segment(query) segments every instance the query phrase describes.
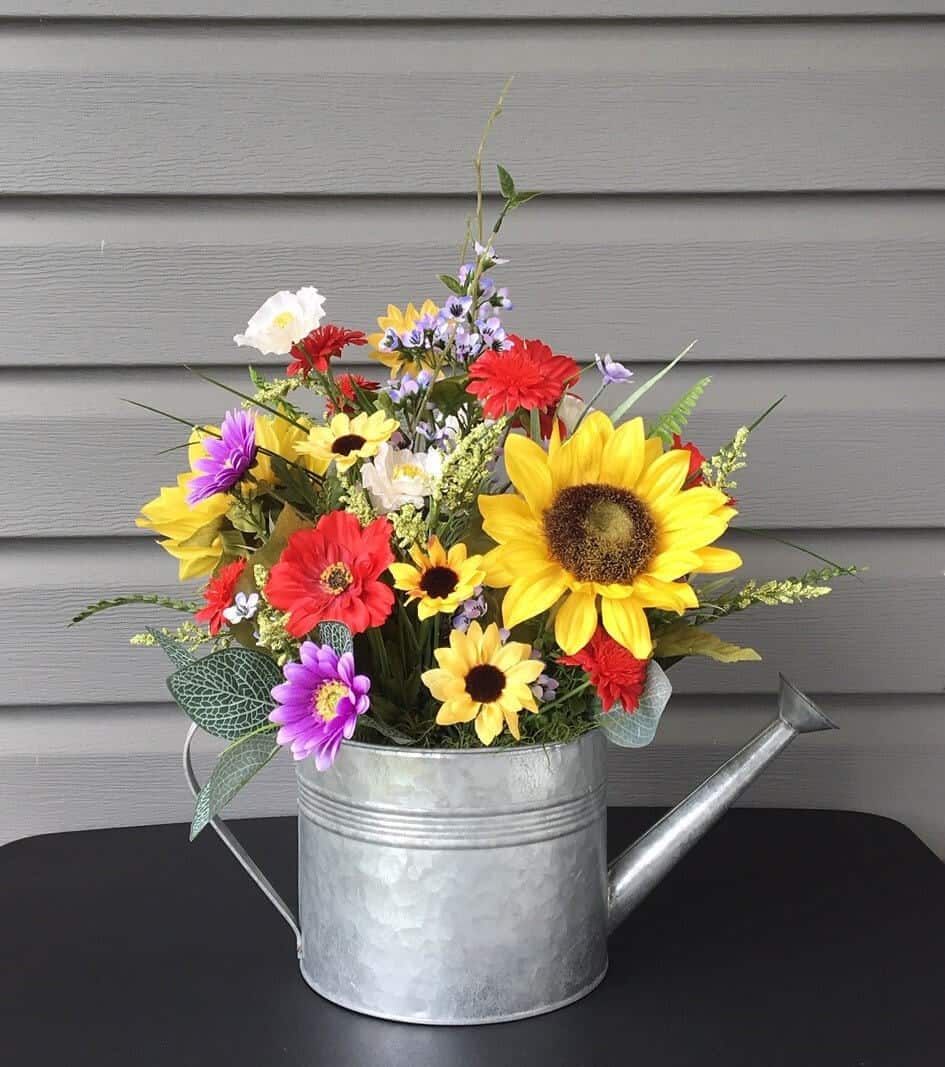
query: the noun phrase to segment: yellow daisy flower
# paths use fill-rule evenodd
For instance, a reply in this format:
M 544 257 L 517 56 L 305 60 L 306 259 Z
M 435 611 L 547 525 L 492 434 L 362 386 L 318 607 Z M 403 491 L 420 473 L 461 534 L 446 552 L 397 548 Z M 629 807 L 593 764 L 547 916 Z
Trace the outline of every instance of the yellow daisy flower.
M 184 581 L 212 573 L 223 555 L 223 544 L 220 535 L 224 516 L 233 502 L 229 494 L 216 494 L 194 504 L 187 502 L 187 490 L 194 473 L 190 471 L 178 476 L 176 486 L 162 488 L 157 496 L 143 505 L 135 524 L 139 527 L 153 530 L 165 540 L 158 541 L 164 549 L 179 561 L 179 580 Z M 194 432 L 190 438 L 189 457 L 190 462 L 206 456 L 201 435 Z
M 454 613 L 462 602 L 473 596 L 477 586 L 481 584 L 485 576 L 482 555 L 468 556 L 465 544 L 456 544 L 446 551 L 436 535 L 430 537 L 426 553 L 418 544 L 412 547 L 409 554 L 416 566 L 405 563 L 394 563 L 389 568 L 396 589 L 407 592 L 408 600 L 416 600 L 418 615 L 422 621 L 439 613 Z
M 371 346 L 370 356 L 395 372 L 394 377 L 405 372 L 415 376 L 425 367 L 423 363 L 402 360 L 399 353 L 382 351 L 379 346 L 385 331 L 391 327 L 401 335 L 411 330 L 418 320 L 428 315 L 435 316 L 439 309 L 432 300 L 426 299 L 419 310 L 410 302 L 403 311 L 393 304 L 388 305 L 386 315 L 378 317 L 377 322 L 381 332 L 368 334 L 368 341 Z
M 449 647 L 437 648 L 434 653 L 439 666 L 423 673 L 422 680 L 436 700 L 443 701 L 435 720 L 440 726 L 475 720 L 475 730 L 481 742 L 488 747 L 506 724 L 515 739 L 520 740 L 518 714 L 523 708 L 535 713 L 539 711 L 530 688 L 544 669 L 543 661 L 530 659 L 531 646 L 517 642 L 501 644 L 499 630 L 494 622 L 483 631 L 478 621 L 472 621 L 467 632 L 451 630 Z
M 333 459 L 339 471 L 346 471 L 359 460 L 376 456 L 381 444 L 387 441 L 398 427 L 397 421 L 386 416 L 383 411 L 375 411 L 369 415 L 363 412 L 353 417 L 341 412 L 334 415 L 327 426 L 315 426 L 309 431 L 308 439 L 295 445 L 297 453 L 313 457 L 327 466 Z
M 305 430 L 281 417 L 257 414 L 255 425 L 255 440 L 258 447 L 278 455 L 319 475 L 325 474 L 329 463 L 310 454 L 299 453 L 298 446 L 308 440 L 311 423 Z M 255 479 L 271 486 L 278 485 L 279 481 L 272 468 L 271 458 L 260 450 L 257 456 L 257 461 L 251 472 Z M 246 488 L 252 492 L 253 483 L 248 481 Z
M 605 414 L 594 411 L 562 445 L 555 434 L 547 452 L 527 437 L 510 436 L 504 448 L 508 475 L 517 493 L 478 497 L 485 532 L 499 545 L 485 556 L 488 585 L 508 588 L 503 602 L 503 623 L 510 628 L 549 609 L 566 593 L 554 619 L 556 641 L 566 654 L 574 654 L 590 641 L 600 618 L 606 631 L 637 658 L 648 658 L 653 648 L 645 608 L 656 608 L 680 613 L 698 604 L 695 592 L 681 577 L 696 572 L 723 572 L 739 567 L 742 559 L 733 551 L 709 546 L 721 536 L 736 513 L 722 491 L 704 485 L 684 490 L 690 458 L 687 450 L 664 451 L 659 438 L 645 438 L 642 418 L 635 418 L 615 428 Z

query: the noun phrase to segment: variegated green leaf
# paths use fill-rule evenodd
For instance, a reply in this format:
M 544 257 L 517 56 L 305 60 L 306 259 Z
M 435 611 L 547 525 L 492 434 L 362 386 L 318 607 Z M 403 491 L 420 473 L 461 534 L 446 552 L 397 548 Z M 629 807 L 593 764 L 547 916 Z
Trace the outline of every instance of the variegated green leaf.
M 190 649 L 159 629 L 152 627 L 146 627 L 146 631 L 164 651 L 177 668 L 195 661 L 195 657 Z
M 597 701 L 595 719 L 608 740 L 619 746 L 635 748 L 644 747 L 654 739 L 662 714 L 672 693 L 672 686 L 666 674 L 656 662 L 651 660 L 648 667 L 646 683 L 637 708 L 630 714 L 616 703 L 609 712 L 604 712 Z
M 201 789 L 196 799 L 189 839 L 194 839 L 246 784 L 264 767 L 280 748 L 274 741 L 274 736 L 271 730 L 242 739 L 230 746 L 222 753 L 205 785 Z
M 334 621 L 327 621 L 319 624 L 316 630 L 316 640 L 318 644 L 330 646 L 339 656 L 353 651 L 353 640 L 351 632 L 345 624 Z
M 274 662 L 262 653 L 241 647 L 231 647 L 216 652 L 186 665 L 170 676 L 167 683 L 173 697 L 188 716 L 209 733 L 230 740 L 236 739 L 265 722 L 275 703 L 271 696 L 271 689 L 283 681 L 282 672 Z

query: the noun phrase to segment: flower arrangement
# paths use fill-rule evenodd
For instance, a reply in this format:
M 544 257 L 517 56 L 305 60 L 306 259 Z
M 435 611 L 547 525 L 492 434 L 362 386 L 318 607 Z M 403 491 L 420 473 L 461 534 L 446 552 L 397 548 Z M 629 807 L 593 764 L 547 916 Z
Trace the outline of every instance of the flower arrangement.
M 735 474 L 745 465 L 747 442 L 760 421 L 740 428 L 711 458 L 680 436 L 709 379 L 697 381 L 670 410 L 647 422 L 634 407 L 689 352 L 689 348 L 636 388 L 634 372 L 608 354 L 581 363 L 542 340 L 506 331 L 511 300 L 494 273 L 506 263 L 495 247 L 504 219 L 531 197 L 499 166 L 502 206 L 491 233 L 485 237 L 480 181 L 471 252 L 455 274 L 441 274 L 442 296 L 402 308 L 390 304 L 371 334 L 324 321 L 326 300 L 315 287 L 277 293 L 263 303 L 234 342 L 288 360 L 284 372 L 271 380 L 250 366 L 251 388 L 217 425 L 188 426 L 188 469 L 144 506 L 137 525 L 156 532 L 164 549 L 178 560 L 180 581 L 205 580 L 198 602 L 138 593 L 92 605 L 75 620 L 119 604 L 149 601 L 191 616 L 178 628 L 150 628 L 132 643 L 163 646 L 175 666 L 168 687 L 184 711 L 206 731 L 231 741 L 196 804 L 195 834 L 283 747 L 325 770 L 350 738 L 385 744 L 464 747 L 564 742 L 597 727 L 617 744 L 640 746 L 651 740 L 671 690 L 666 672 L 685 656 L 702 655 L 724 663 L 760 659 L 756 651 L 726 642 L 709 628 L 716 620 L 758 604 L 791 603 L 827 594 L 830 579 L 855 569 L 831 564 L 797 577 L 760 584 L 716 577 L 737 571 L 741 557 L 719 542 L 738 513 Z M 364 350 L 377 369 L 371 377 L 338 369 Z M 597 406 L 607 385 L 632 390 L 609 411 Z M 598 383 L 590 401 L 581 400 L 577 387 L 586 374 Z

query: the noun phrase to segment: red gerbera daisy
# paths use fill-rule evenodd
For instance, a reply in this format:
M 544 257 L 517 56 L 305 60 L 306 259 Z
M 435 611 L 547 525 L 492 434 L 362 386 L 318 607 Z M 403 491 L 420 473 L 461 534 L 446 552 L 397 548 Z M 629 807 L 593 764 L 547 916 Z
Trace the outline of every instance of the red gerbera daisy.
M 636 710 L 645 685 L 649 660 L 638 659 L 605 632 L 602 627 L 598 627 L 590 642 L 576 654 L 560 658 L 559 663 L 583 668 L 587 673 L 593 686 L 600 698 L 603 711 L 608 712 L 619 702 L 624 711 L 631 713 Z
M 197 622 L 209 624 L 209 630 L 212 635 L 217 635 L 225 621 L 223 611 L 232 605 L 237 584 L 245 567 L 246 559 L 239 559 L 219 569 L 209 581 L 202 594 L 206 602 L 206 606 L 196 613 L 194 617 Z
M 704 478 L 702 472 L 702 466 L 706 458 L 697 446 L 691 442 L 683 443 L 679 434 L 673 434 L 673 449 L 690 452 L 689 469 L 686 482 L 686 488 L 704 485 Z
M 367 337 L 362 331 L 352 330 L 331 324 L 325 324 L 313 330 L 303 338 L 291 346 L 290 352 L 293 358 L 286 370 L 288 376 L 300 373 L 306 376 L 313 370 L 323 373 L 327 370 L 331 358 L 340 356 L 343 348 L 347 345 L 366 345 Z
M 577 380 L 579 373 L 578 365 L 570 356 L 554 354 L 550 347 L 539 340 L 526 340 L 514 335 L 509 335 L 513 347 L 501 352 L 491 350 L 480 356 L 470 368 L 470 379 L 467 390 L 481 399 L 485 416 L 494 419 L 522 408 L 543 410 L 554 407 L 561 399 L 567 388 Z
M 389 543 L 393 529 L 388 519 L 378 518 L 365 527 L 351 513 L 335 511 L 321 517 L 314 528 L 297 531 L 291 536 L 276 565 L 272 568 L 264 593 L 271 604 L 291 615 L 286 629 L 292 636 L 303 637 L 322 621 L 342 622 L 355 634 L 380 625 L 387 619 L 393 607 L 394 595 L 391 588 L 378 579 L 394 559 Z
M 379 383 L 368 379 L 362 375 L 356 374 L 341 374 L 335 378 L 335 383 L 344 397 L 350 401 L 356 401 L 355 384 L 362 390 L 370 392 L 376 391 L 379 387 Z M 330 398 L 326 398 L 326 412 L 329 419 L 340 410 L 349 415 L 355 414 L 357 409 L 354 403 L 345 403 L 338 409 Z

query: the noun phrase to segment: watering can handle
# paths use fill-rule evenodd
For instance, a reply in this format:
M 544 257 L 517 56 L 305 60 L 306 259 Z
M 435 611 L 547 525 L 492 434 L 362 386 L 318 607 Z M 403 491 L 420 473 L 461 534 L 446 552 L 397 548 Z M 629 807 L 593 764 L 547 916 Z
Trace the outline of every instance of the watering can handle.
M 302 952 L 302 934 L 295 916 L 292 911 L 261 870 L 241 845 L 233 833 L 219 817 L 213 817 L 209 823 L 217 835 L 287 923 L 295 935 L 297 952 L 301 958 Z M 196 799 L 202 787 L 194 772 L 191 756 L 191 744 L 199 727 L 194 723 L 188 731 L 183 748 L 183 768 L 191 792 Z

